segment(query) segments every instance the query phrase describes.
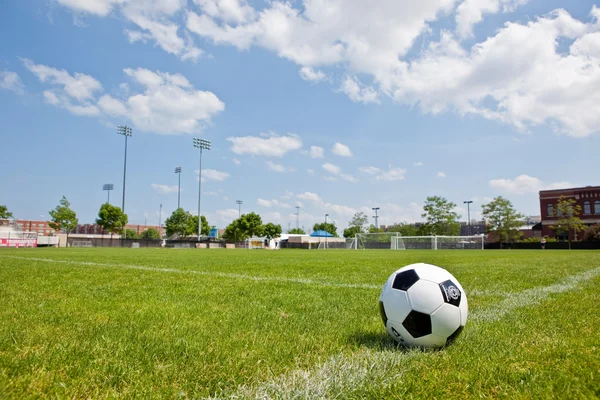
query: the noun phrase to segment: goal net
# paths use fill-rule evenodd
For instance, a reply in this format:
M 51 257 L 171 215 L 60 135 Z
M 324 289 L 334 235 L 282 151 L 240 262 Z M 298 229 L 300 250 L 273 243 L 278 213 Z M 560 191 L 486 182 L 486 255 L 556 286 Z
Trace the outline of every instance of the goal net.
M 92 241 L 90 240 L 84 240 L 82 241 L 74 241 L 71 243 L 71 247 L 93 247 Z
M 356 234 L 356 243 L 355 248 L 360 249 L 392 249 L 394 250 L 399 249 L 398 244 L 397 238 L 399 237 L 399 234 L 395 232 L 391 233 L 376 233 Z
M 406 237 L 396 237 L 397 249 L 426 249 L 437 250 L 460 249 L 467 249 L 480 250 L 484 249 L 484 236 L 416 236 Z

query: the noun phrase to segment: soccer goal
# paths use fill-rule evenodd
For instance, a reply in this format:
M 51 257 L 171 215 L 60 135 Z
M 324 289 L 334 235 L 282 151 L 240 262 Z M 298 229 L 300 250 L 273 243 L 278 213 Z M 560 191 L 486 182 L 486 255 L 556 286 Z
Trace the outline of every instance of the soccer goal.
M 93 247 L 92 241 L 90 240 L 86 240 L 82 241 L 74 241 L 71 243 L 71 247 L 81 247 L 79 248 L 88 247 Z
M 463 249 L 484 250 L 484 236 L 417 236 L 403 237 L 401 236 L 396 238 L 396 249 L 409 249 L 413 250 L 424 249 L 438 250 L 459 249 Z
M 355 246 L 356 249 L 390 249 L 394 250 L 401 249 L 401 246 L 399 249 L 397 239 L 399 236 L 399 234 L 395 232 L 391 233 L 373 233 L 357 234 L 355 238 L 356 241 Z

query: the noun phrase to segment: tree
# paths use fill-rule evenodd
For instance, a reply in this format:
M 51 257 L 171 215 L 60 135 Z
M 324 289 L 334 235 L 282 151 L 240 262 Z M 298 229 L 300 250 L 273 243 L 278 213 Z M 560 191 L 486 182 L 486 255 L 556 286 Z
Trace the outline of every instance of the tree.
M 257 213 L 252 212 L 248 214 L 243 214 L 239 219 L 239 228 L 249 237 L 261 237 L 264 233 L 264 228 L 261 217 Z
M 71 231 L 74 230 L 78 223 L 78 220 L 75 212 L 70 208 L 70 204 L 68 200 L 63 196 L 58 206 L 53 210 L 49 211 L 50 216 L 52 221 L 47 224 L 52 228 L 57 231 L 64 230 L 67 234 Z
M 282 228 L 280 224 L 276 225 L 272 223 L 267 223 L 264 227 L 264 233 L 265 237 L 269 239 L 269 240 L 280 236 L 282 232 Z
M 240 226 L 240 219 L 238 218 L 230 223 L 225 229 L 224 234 L 223 232 L 223 237 L 228 241 L 238 242 L 243 241 L 248 238 L 247 234 L 243 232 Z
M 550 227 L 560 234 L 566 234 L 568 238 L 569 248 L 571 250 L 571 233 L 573 232 L 576 237 L 578 231 L 583 231 L 587 228 L 585 226 L 579 217 L 582 211 L 581 206 L 578 205 L 575 199 L 562 196 L 560 196 L 556 208 L 556 215 L 558 219 L 555 224 Z
M 125 232 L 125 238 L 128 239 L 140 239 L 140 237 L 135 230 L 131 229 L 126 229 Z
M 197 236 L 198 228 L 198 216 L 190 216 L 188 223 L 187 236 Z M 209 236 L 210 232 L 210 227 L 205 216 L 201 216 L 201 235 Z
M 13 217 L 13 215 L 12 213 L 8 211 L 8 209 L 6 205 L 0 205 L 0 219 L 8 219 Z
M 368 216 L 365 213 L 361 212 L 357 212 L 359 213 L 355 213 L 352 219 L 349 223 L 349 228 L 356 228 L 357 233 L 364 233 L 365 231 L 365 224 L 366 226 L 369 220 Z
M 453 211 L 456 207 L 455 203 L 449 201 L 443 197 L 437 196 L 431 196 L 426 199 L 421 216 L 426 219 L 426 221 L 423 227 L 423 232 L 429 235 L 436 235 L 455 236 L 460 233 L 460 224 L 458 220 L 460 217 L 457 213 Z
M 516 211 L 510 201 L 500 196 L 498 196 L 489 203 L 482 206 L 484 219 L 487 221 L 487 231 L 496 233 L 502 242 L 503 238 L 507 243 L 518 239 L 520 235 L 519 228 L 522 224 L 524 216 Z
M 182 237 L 191 236 L 197 229 L 197 217 L 196 220 L 196 224 L 195 226 L 191 220 L 193 216 L 182 208 L 177 208 L 165 221 L 166 233 L 168 237 L 175 235 Z
M 123 232 L 124 227 L 127 225 L 128 219 L 127 214 L 123 213 L 122 209 L 116 206 L 114 206 L 108 203 L 106 203 L 101 206 L 96 223 L 111 233 L 111 239 L 113 234 Z
M 585 241 L 589 241 L 600 242 L 600 225 L 595 225 L 591 226 L 585 231 L 583 240 Z
M 299 228 L 294 228 L 290 230 L 289 229 L 288 234 L 299 234 L 303 235 L 306 234 L 305 231 Z
M 161 239 L 159 232 L 154 228 L 150 228 L 146 230 L 140 235 L 141 239 L 150 240 L 157 240 Z
M 363 233 L 362 227 L 358 226 L 352 226 L 350 227 L 345 229 L 343 233 L 343 236 L 346 238 L 353 238 L 359 233 Z
M 315 223 L 313 227 L 313 231 L 317 231 L 322 230 L 327 232 L 331 234 L 335 237 L 338 237 L 336 224 L 332 222 L 324 223 Z
M 419 234 L 418 228 L 411 224 L 405 223 L 407 222 L 403 222 L 398 224 L 396 224 L 387 228 L 387 232 L 398 232 L 400 236 L 418 236 Z

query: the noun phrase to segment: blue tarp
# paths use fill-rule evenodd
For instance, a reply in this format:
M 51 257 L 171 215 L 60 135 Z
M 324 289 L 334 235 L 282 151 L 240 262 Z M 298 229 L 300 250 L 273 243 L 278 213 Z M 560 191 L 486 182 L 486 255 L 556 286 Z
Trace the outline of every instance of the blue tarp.
M 330 233 L 328 232 L 323 230 L 313 232 L 310 236 L 313 237 L 335 237 Z

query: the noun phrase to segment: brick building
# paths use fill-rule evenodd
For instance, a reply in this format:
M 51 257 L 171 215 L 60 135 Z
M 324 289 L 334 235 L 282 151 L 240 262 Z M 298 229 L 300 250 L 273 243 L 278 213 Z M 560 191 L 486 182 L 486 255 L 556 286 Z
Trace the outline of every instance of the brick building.
M 581 208 L 581 213 L 579 217 L 585 225 L 589 226 L 597 224 L 600 224 L 600 186 L 586 186 L 586 187 L 555 190 L 547 190 L 539 192 L 540 208 L 542 219 L 542 236 L 555 237 L 555 233 L 551 226 L 555 224 L 560 217 L 556 215 L 556 207 L 559 197 L 573 198 Z M 571 239 L 576 240 L 581 238 L 582 232 L 576 235 L 573 232 Z
M 73 234 L 94 236 L 110 236 L 110 232 L 106 231 L 100 226 L 96 224 L 78 224 L 74 230 Z M 130 229 L 135 231 L 139 236 L 148 229 L 153 228 L 160 232 L 164 235 L 165 233 L 165 229 L 164 225 L 160 231 L 159 230 L 159 226 L 149 225 L 131 224 L 127 224 L 125 229 Z M 113 235 L 113 237 L 119 237 L 119 235 Z
M 18 227 L 21 231 L 28 232 L 34 232 L 38 234 L 38 236 L 50 236 L 55 235 L 55 230 L 48 225 L 48 221 L 30 220 L 23 220 L 19 219 L 15 221 Z

